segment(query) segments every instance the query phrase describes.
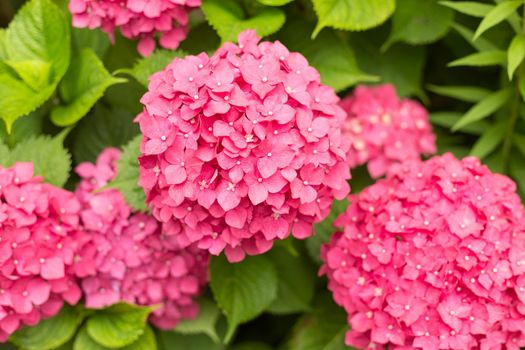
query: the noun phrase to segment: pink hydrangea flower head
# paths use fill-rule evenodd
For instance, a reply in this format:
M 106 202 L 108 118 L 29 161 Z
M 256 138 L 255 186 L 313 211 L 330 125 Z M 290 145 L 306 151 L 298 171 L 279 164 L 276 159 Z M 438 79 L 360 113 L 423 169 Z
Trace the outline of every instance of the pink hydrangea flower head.
M 117 149 L 108 148 L 99 155 L 96 164 L 82 163 L 75 169 L 82 179 L 77 189 L 76 193 L 82 205 L 81 217 L 85 233 L 77 239 L 82 244 L 75 257 L 75 273 L 80 279 L 88 308 L 100 308 L 124 301 L 140 305 L 162 305 L 151 314 L 151 320 L 158 328 L 171 329 L 182 319 L 194 318 L 198 312 L 198 306 L 194 300 L 207 282 L 207 272 L 208 260 L 207 253 L 199 249 L 189 247 L 182 249 L 173 237 L 168 237 L 162 234 L 159 223 L 150 215 L 133 212 L 125 202 L 120 192 L 114 189 L 100 189 L 116 176 L 116 163 L 121 153 Z
M 118 27 L 124 37 L 132 39 L 139 39 L 138 50 L 145 57 L 154 51 L 156 45 L 155 40 L 156 34 L 160 36 L 160 46 L 169 49 L 176 49 L 181 41 L 185 39 L 188 29 L 188 14 L 190 10 L 201 5 L 201 0 L 70 0 L 69 9 L 73 17 L 73 26 L 81 28 L 100 28 L 113 39 L 114 30 Z
M 344 126 L 344 136 L 350 139 L 351 146 L 348 155 L 348 161 L 352 169 L 366 163 L 370 174 L 374 179 L 383 176 L 392 164 L 411 159 L 419 159 L 422 154 L 432 154 L 436 152 L 435 137 L 432 131 L 427 112 L 424 107 L 417 102 L 409 99 L 400 100 L 393 85 L 388 84 L 372 87 L 358 86 L 353 93 L 342 100 L 340 105 L 349 114 Z
M 74 305 L 80 300 L 81 293 L 73 272 L 73 257 L 77 247 L 74 236 L 79 230 L 79 221 L 80 204 L 72 193 L 42 182 L 42 178 L 33 176 L 33 163 L 18 163 L 10 168 L 0 167 L 0 341 L 5 341 L 11 334 L 24 325 L 35 325 L 42 319 L 51 317 L 58 313 L 64 302 Z
M 338 98 L 332 89 L 320 84 L 319 75 L 299 53 L 291 53 L 279 42 L 260 42 L 254 31 L 249 30 L 239 34 L 239 44 L 226 43 L 211 58 L 204 54 L 176 59 L 164 69 L 151 77 L 148 91 L 141 100 L 146 109 L 137 118 L 144 136 L 141 147 L 140 180 L 155 217 L 162 222 L 166 234 L 176 236 L 183 245 L 197 244 L 216 256 L 224 250 L 230 261 L 241 261 L 246 253 L 254 255 L 270 250 L 274 241 L 288 237 L 291 231 L 296 238 L 310 237 L 313 223 L 326 217 L 334 198 L 344 198 L 349 190 L 347 180 L 350 176 L 346 156 L 348 147 L 341 136 L 341 126 L 345 118 L 344 112 L 337 104 Z
M 328 288 L 332 291 L 334 300 L 346 310 L 351 328 L 346 337 L 346 343 L 358 348 L 393 349 L 512 349 L 517 350 L 525 345 L 525 212 L 517 194 L 514 182 L 505 176 L 493 173 L 472 156 L 459 161 L 450 153 L 424 161 L 416 160 L 393 165 L 386 178 L 367 188 L 358 195 L 350 196 L 351 203 L 346 212 L 337 219 L 335 224 L 345 230 L 334 235 L 329 244 L 323 246 L 321 254 L 325 263 L 320 272 L 328 276 Z

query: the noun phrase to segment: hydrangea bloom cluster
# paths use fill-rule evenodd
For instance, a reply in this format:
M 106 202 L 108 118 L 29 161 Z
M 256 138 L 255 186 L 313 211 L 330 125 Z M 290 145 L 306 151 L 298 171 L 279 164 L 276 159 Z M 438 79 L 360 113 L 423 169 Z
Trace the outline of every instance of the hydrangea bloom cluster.
M 402 165 L 394 165 L 386 178 L 369 187 L 357 196 L 351 196 L 351 204 L 345 213 L 337 219 L 336 225 L 344 228 L 344 232 L 335 233 L 330 243 L 322 248 L 322 257 L 326 263 L 320 271 L 328 275 L 329 287 L 337 303 L 345 308 L 351 328 L 346 337 L 347 344 L 360 348 L 391 349 L 518 349 L 525 345 L 525 249 L 524 210 L 516 193 L 516 186 L 508 177 L 492 173 L 475 158 L 466 158 L 460 161 L 449 153 L 424 162 L 415 161 Z
M 387 84 L 373 87 L 361 86 L 357 87 L 353 93 L 341 101 L 341 107 L 349 114 L 344 126 L 344 135 L 350 139 L 351 143 L 348 159 L 349 164 L 353 168 L 367 163 L 368 170 L 373 179 L 383 176 L 391 164 L 404 161 L 408 159 L 419 159 L 421 154 L 432 154 L 436 152 L 435 139 L 429 120 L 427 110 L 417 102 L 409 99 L 400 100 L 393 85 Z
M 33 165 L 29 163 L 18 163 L 10 168 L 0 168 L 0 341 L 4 341 L 15 331 L 24 325 L 36 325 L 41 319 L 51 317 L 58 313 L 65 301 L 70 304 L 76 304 L 81 296 L 80 288 L 75 282 L 73 271 L 73 257 L 77 248 L 75 240 L 71 237 L 79 230 L 79 218 L 80 204 L 72 193 L 41 182 L 42 178 L 33 176 Z
M 207 282 L 207 254 L 196 248 L 181 249 L 173 237 L 167 237 L 162 234 L 158 222 L 147 214 L 133 213 L 118 190 L 110 189 L 95 191 L 103 186 L 115 176 L 116 162 L 121 154 L 115 149 L 106 149 L 99 157 L 96 164 L 82 163 L 75 169 L 82 179 L 76 192 L 83 206 L 81 217 L 86 235 L 80 238 L 82 245 L 76 256 L 75 272 L 81 281 L 86 300 L 86 306 L 90 308 L 100 308 L 122 301 L 143 305 L 163 305 L 152 313 L 151 320 L 159 328 L 172 329 L 179 320 L 193 318 L 197 315 L 198 307 L 193 298 L 200 293 Z
M 159 41 L 161 46 L 168 49 L 176 49 L 181 41 L 186 38 L 188 27 L 188 14 L 191 9 L 201 5 L 201 0 L 70 0 L 69 9 L 73 16 L 73 26 L 83 28 L 100 28 L 113 39 L 114 28 L 119 27 L 123 36 L 132 39 L 139 38 L 138 51 L 145 56 L 151 54 L 155 48 L 155 34 L 161 35 Z
M 224 250 L 230 261 L 241 261 L 247 253 L 253 255 L 268 251 L 276 239 L 285 239 L 291 232 L 295 237 L 304 238 L 311 235 L 312 223 L 326 217 L 334 197 L 344 198 L 350 189 L 346 181 L 350 176 L 346 156 L 347 149 L 341 135 L 341 126 L 346 116 L 337 104 L 339 100 L 332 89 L 321 84 L 318 72 L 298 53 L 291 53 L 279 42 L 260 42 L 254 31 L 245 31 L 239 35 L 239 45 L 227 42 L 211 58 L 204 54 L 176 59 L 164 69 L 151 77 L 148 91 L 141 100 L 146 109 L 137 118 L 143 134 L 140 183 L 144 188 L 155 217 L 164 224 L 165 234 L 176 236 L 184 246 L 198 241 L 198 246 L 216 255 Z

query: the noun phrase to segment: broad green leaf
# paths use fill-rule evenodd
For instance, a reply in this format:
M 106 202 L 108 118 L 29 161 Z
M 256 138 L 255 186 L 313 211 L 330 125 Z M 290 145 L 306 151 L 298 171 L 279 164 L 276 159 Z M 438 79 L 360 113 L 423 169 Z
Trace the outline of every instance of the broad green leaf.
M 212 301 L 202 298 L 199 303 L 199 313 L 196 319 L 192 320 L 183 320 L 176 326 L 175 330 L 180 333 L 185 334 L 198 334 L 202 333 L 207 335 L 218 344 L 220 341 L 216 328 L 216 324 L 220 315 L 220 311 L 216 305 Z
M 507 53 L 503 51 L 499 50 L 493 51 L 486 51 L 475 53 L 459 59 L 453 61 L 448 64 L 449 67 L 468 66 L 482 66 L 501 65 L 505 65 L 507 61 Z
M 498 46 L 492 43 L 486 39 L 481 37 L 476 40 L 472 40 L 474 32 L 467 28 L 455 22 L 452 26 L 464 39 L 468 43 L 478 51 L 488 51 L 499 50 Z
M 129 345 L 119 348 L 119 350 L 157 350 L 157 341 L 154 333 L 152 329 L 149 325 L 146 325 L 144 329 L 144 333 L 135 341 Z
M 106 186 L 118 189 L 129 206 L 138 211 L 147 211 L 145 194 L 142 188 L 138 185 L 139 175 L 139 169 L 138 158 L 140 154 L 140 143 L 142 139 L 142 135 L 136 135 L 127 145 L 123 147 L 121 156 L 117 164 L 117 175 L 114 180 Z
M 238 34 L 247 29 L 252 29 L 256 30 L 257 34 L 261 36 L 266 36 L 275 33 L 281 28 L 285 21 L 285 15 L 282 10 L 274 7 L 267 7 L 263 8 L 256 14 L 252 17 L 246 18 L 243 10 L 239 3 L 233 0 L 204 0 L 201 7 L 203 12 L 211 26 L 217 31 L 223 42 L 227 41 L 236 42 Z
M 110 348 L 102 346 L 90 337 L 87 330 L 87 326 L 84 325 L 80 330 L 75 338 L 73 345 L 73 350 L 111 350 Z
M 69 176 L 69 172 L 71 167 L 71 157 L 67 150 L 64 148 L 63 143 L 64 134 L 60 134 L 53 138 L 46 135 L 41 135 L 37 137 L 31 137 L 23 141 L 19 142 L 11 152 L 10 159 L 10 163 L 21 162 L 33 162 L 35 175 L 39 175 L 43 176 L 45 181 L 61 188 L 66 182 Z
M 260 3 L 264 5 L 271 6 L 283 6 L 295 0 L 256 0 Z
M 427 89 L 436 94 L 457 99 L 462 101 L 476 103 L 474 102 L 478 102 L 486 97 L 490 94 L 489 90 L 475 86 L 446 86 L 428 85 Z
M 7 60 L 3 62 L 10 67 L 15 71 L 25 84 L 35 91 L 37 91 L 45 87 L 50 83 L 49 80 L 51 72 L 51 63 L 39 60 L 33 60 L 15 61 Z
M 25 326 L 10 336 L 10 341 L 26 350 L 47 350 L 54 349 L 68 342 L 74 335 L 83 317 L 81 313 L 66 304 L 62 309 L 59 314 L 51 318 L 40 321 L 37 325 L 31 327 Z
M 494 6 L 487 4 L 471 1 L 439 1 L 439 4 L 448 7 L 457 11 L 461 13 L 475 17 L 479 17 L 481 18 L 486 16 L 494 7 Z
M 525 57 L 525 35 L 521 34 L 517 34 L 513 39 L 508 49 L 508 71 L 509 79 L 512 80 L 512 77 L 515 71 L 522 62 Z
M 73 143 L 72 150 L 74 158 L 77 163 L 85 161 L 94 162 L 103 149 L 109 147 L 121 147 L 130 141 L 133 137 L 139 133 L 139 126 L 133 122 L 136 115 L 119 108 L 108 107 L 100 103 L 95 106 L 90 114 L 81 120 L 77 127 L 73 130 L 74 134 L 71 138 Z
M 452 10 L 440 5 L 434 0 L 397 0 L 397 5 L 396 10 L 392 18 L 393 23 L 390 35 L 383 48 L 385 50 L 397 41 L 402 41 L 414 45 L 427 44 L 435 41 L 444 36 L 448 31 L 452 23 L 454 15 Z
M 10 131 L 12 124 L 16 119 L 29 113 L 45 102 L 53 93 L 58 83 L 65 73 L 69 65 L 70 55 L 70 40 L 69 23 L 59 8 L 49 0 L 31 0 L 24 5 L 10 24 L 5 33 L 3 52 L 4 59 L 14 65 L 21 79 L 0 70 L 0 117 L 6 122 L 7 130 Z M 29 86 L 23 80 L 35 79 Z M 32 88 L 38 88 L 36 92 Z
M 425 48 L 420 46 L 416 47 L 401 43 L 395 45 L 385 52 L 380 52 L 379 48 L 382 42 L 384 42 L 384 37 L 376 37 L 365 32 L 351 35 L 351 46 L 354 50 L 360 68 L 366 73 L 379 76 L 381 82 L 394 84 L 397 90 L 398 95 L 403 96 L 415 95 L 423 99 L 426 98 L 421 86 L 422 75 L 425 61 Z
M 8 165 L 10 155 L 10 151 L 8 147 L 0 140 L 0 165 L 4 166 L 8 166 L 9 164 Z
M 474 41 L 487 30 L 491 28 L 501 22 L 507 18 L 519 8 L 523 4 L 523 0 L 508 0 L 500 3 L 493 8 L 483 19 L 477 29 L 474 36 Z
M 277 296 L 278 280 L 277 273 L 271 261 L 266 256 L 251 256 L 238 263 L 229 263 L 224 255 L 212 258 L 210 265 L 210 284 L 216 301 L 225 314 L 228 320 L 228 329 L 225 339 L 226 344 L 232 338 L 237 326 L 256 317 L 268 308 Z
M 157 50 L 154 53 L 147 57 L 141 58 L 132 68 L 128 69 L 123 69 L 119 70 L 119 72 L 128 74 L 132 76 L 140 83 L 147 88 L 149 81 L 149 77 L 153 74 L 163 69 L 176 57 L 183 57 L 187 55 L 185 52 L 179 51 Z
M 309 310 L 314 294 L 314 289 L 316 274 L 316 270 L 303 255 L 293 255 L 285 248 L 276 246 L 267 254 L 274 265 L 278 276 L 278 287 L 277 296 L 273 303 L 269 307 L 268 311 L 277 314 L 286 314 L 303 312 Z
M 331 30 L 324 31 L 313 41 L 309 39 L 308 33 L 313 26 L 311 27 L 302 21 L 294 21 L 287 24 L 279 34 L 279 38 L 291 51 L 299 51 L 306 56 L 310 64 L 318 70 L 321 76 L 322 82 L 338 91 L 340 91 L 352 86 L 359 82 L 376 81 L 377 78 L 364 73 L 358 68 L 354 53 L 348 44 L 343 41 Z
M 88 48 L 84 48 L 71 64 L 66 74 L 59 87 L 64 104 L 53 109 L 51 115 L 51 119 L 54 124 L 60 126 L 67 126 L 75 123 L 87 114 L 92 107 L 102 96 L 107 88 L 112 85 L 126 81 L 122 79 L 113 77 L 104 67 L 103 64 L 94 52 Z
M 330 239 L 331 235 L 336 231 L 335 227 L 333 225 L 334 220 L 342 213 L 345 211 L 348 205 L 348 201 L 346 199 L 341 201 L 337 200 L 333 202 L 331 210 L 329 216 L 319 223 L 315 224 L 314 229 L 314 235 L 306 240 L 306 245 L 309 254 L 312 259 L 317 263 L 321 263 L 320 255 L 320 251 L 322 244 L 327 243 Z M 354 188 L 352 185 L 352 192 L 354 192 Z
M 105 309 L 98 311 L 87 320 L 87 331 L 90 337 L 98 343 L 106 347 L 113 348 L 120 348 L 131 344 L 137 340 L 145 332 L 147 317 L 152 310 L 149 308 L 134 306 L 122 303 L 116 304 Z
M 0 119 L 0 139 L 4 141 L 6 145 L 12 148 L 19 142 L 23 141 L 33 136 L 36 136 L 42 133 L 43 123 L 43 116 L 40 109 L 22 118 L 17 119 L 12 126 L 11 132 L 8 134 L 5 124 Z
M 463 114 L 459 112 L 435 112 L 430 114 L 429 118 L 432 124 L 446 128 L 451 129 L 456 122 L 461 118 Z M 490 123 L 482 120 L 467 125 L 461 129 L 461 132 L 475 135 L 479 135 L 486 131 L 490 127 Z
M 504 137 L 507 125 L 507 123 L 503 122 L 499 122 L 498 124 L 492 125 L 487 129 L 476 142 L 473 147 L 470 154 L 479 158 L 483 159 L 493 151 L 497 148 L 502 141 Z
M 386 21 L 393 13 L 395 9 L 395 0 L 313 0 L 314 9 L 318 17 L 318 23 L 312 35 L 313 37 L 317 36 L 322 29 L 328 26 L 338 29 L 359 31 L 368 29 L 379 25 Z
M 295 326 L 290 339 L 283 348 L 285 350 L 349 350 L 344 343 L 344 336 L 348 328 L 345 312 L 342 308 L 335 305 L 328 294 L 323 294 L 316 299 L 316 307 L 314 311 L 301 317 Z
M 453 126 L 452 130 L 455 131 L 462 129 L 463 127 L 476 121 L 484 119 L 492 114 L 504 105 L 510 99 L 512 92 L 511 88 L 507 88 L 493 93 L 469 109 L 463 117 Z
M 525 102 L 525 75 L 521 74 L 523 75 L 520 75 L 518 83 L 518 86 L 522 100 L 523 101 Z
M 180 350 L 178 349 L 187 350 L 224 350 L 224 346 L 220 343 L 216 343 L 211 339 L 207 336 L 203 334 L 199 335 L 184 335 L 171 331 L 158 331 L 159 349 L 164 350 Z

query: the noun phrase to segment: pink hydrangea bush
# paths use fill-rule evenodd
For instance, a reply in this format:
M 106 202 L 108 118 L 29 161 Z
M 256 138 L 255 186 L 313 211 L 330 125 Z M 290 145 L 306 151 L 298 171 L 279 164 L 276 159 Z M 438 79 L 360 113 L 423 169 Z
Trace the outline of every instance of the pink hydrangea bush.
M 146 56 L 152 53 L 156 45 L 155 40 L 156 34 L 160 36 L 159 42 L 162 47 L 169 49 L 176 49 L 181 41 L 185 39 L 188 29 L 188 14 L 191 9 L 201 6 L 201 0 L 70 0 L 69 9 L 73 17 L 73 26 L 81 28 L 100 28 L 113 39 L 114 30 L 118 27 L 124 37 L 132 39 L 139 39 L 138 49 L 141 54 Z
M 339 100 L 332 89 L 321 84 L 318 72 L 298 53 L 291 53 L 279 42 L 260 42 L 254 31 L 245 31 L 239 35 L 239 45 L 227 42 L 211 58 L 204 54 L 176 59 L 164 69 L 151 77 L 148 91 L 141 100 L 146 109 L 137 118 L 143 135 L 140 179 L 155 217 L 162 222 L 166 234 L 175 236 L 185 246 L 193 243 L 215 255 L 224 250 L 230 261 L 241 261 L 247 253 L 253 255 L 263 253 L 271 248 L 274 240 L 287 238 L 291 233 L 298 238 L 310 237 L 313 223 L 326 217 L 334 198 L 344 198 L 348 192 L 349 169 L 345 157 L 348 148 L 341 136 L 341 126 L 345 118 L 344 111 L 336 104 Z
M 436 152 L 435 139 L 429 120 L 427 110 L 417 102 L 409 99 L 400 100 L 393 85 L 387 84 L 373 87 L 361 86 L 357 87 L 353 93 L 342 100 L 340 105 L 348 114 L 343 133 L 351 142 L 350 150 L 348 154 L 348 162 L 352 168 L 366 164 L 370 175 L 374 178 L 382 177 L 392 164 L 413 159 L 419 159 L 422 154 L 432 154 Z
M 74 253 L 78 247 L 73 237 L 79 229 L 79 218 L 80 204 L 72 193 L 42 182 L 42 177 L 34 177 L 32 163 L 18 163 L 10 168 L 0 168 L 0 341 L 5 341 L 11 334 L 24 325 L 35 325 L 42 319 L 48 318 L 57 314 L 65 302 L 76 305 L 81 296 L 81 291 L 75 280 L 73 270 Z
M 140 305 L 162 305 L 151 314 L 151 320 L 158 328 L 171 329 L 182 319 L 194 318 L 198 312 L 198 306 L 193 299 L 202 291 L 207 281 L 208 258 L 205 252 L 191 248 L 181 249 L 174 236 L 169 237 L 162 234 L 158 222 L 149 215 L 133 212 L 125 202 L 120 192 L 114 189 L 100 189 L 116 176 L 116 163 L 121 153 L 115 149 L 105 149 L 95 163 L 81 163 L 76 170 L 82 179 L 77 189 L 76 193 L 83 206 L 81 216 L 86 235 L 79 239 L 83 242 L 76 257 L 75 271 L 81 282 L 87 308 L 100 308 L 124 301 Z
M 346 212 L 337 219 L 336 225 L 345 229 L 334 235 L 330 243 L 322 247 L 322 258 L 326 261 L 320 272 L 327 275 L 330 289 L 336 302 L 345 308 L 351 328 L 346 337 L 346 343 L 359 348 L 390 349 L 518 349 L 525 346 L 525 235 L 524 225 L 525 214 L 513 182 L 505 176 L 492 173 L 475 158 L 466 158 L 460 161 L 450 154 L 431 158 L 428 162 L 415 161 L 402 165 L 394 165 L 386 178 L 367 188 L 360 195 L 350 197 L 351 203 Z

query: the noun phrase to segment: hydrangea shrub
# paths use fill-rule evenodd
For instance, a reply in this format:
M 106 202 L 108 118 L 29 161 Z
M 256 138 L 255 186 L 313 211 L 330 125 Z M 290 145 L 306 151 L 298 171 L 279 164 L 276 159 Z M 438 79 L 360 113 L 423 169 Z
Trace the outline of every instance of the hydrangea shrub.
M 525 107 L 525 5 L 522 1 L 344 0 L 5 0 L 0 1 L 0 348 L 34 350 L 149 349 L 266 350 L 421 349 L 525 349 L 524 291 Z

